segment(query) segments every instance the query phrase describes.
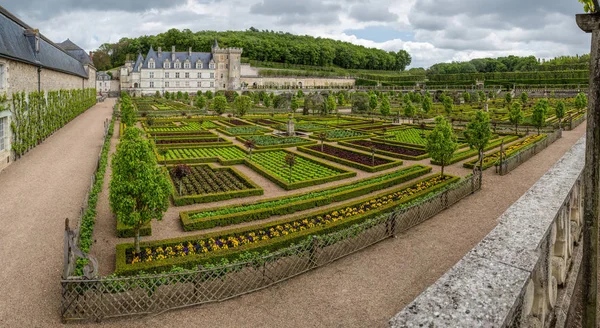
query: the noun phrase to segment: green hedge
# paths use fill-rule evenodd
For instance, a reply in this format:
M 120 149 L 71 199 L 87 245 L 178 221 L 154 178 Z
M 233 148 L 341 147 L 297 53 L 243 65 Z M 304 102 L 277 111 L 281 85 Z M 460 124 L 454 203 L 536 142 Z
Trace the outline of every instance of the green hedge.
M 238 198 L 263 195 L 264 194 L 264 190 L 239 171 L 233 167 L 226 167 L 216 168 L 206 164 L 193 165 L 194 166 L 207 165 L 214 171 L 222 170 L 231 171 L 236 176 L 245 182 L 246 184 L 251 186 L 249 189 L 225 192 L 208 194 L 198 195 L 179 196 L 175 190 L 177 185 L 168 172 L 169 167 L 163 168 L 170 181 L 173 185 L 172 199 L 175 206 L 183 206 L 198 203 L 216 202 L 226 200 L 233 198 Z
M 543 134 L 541 138 L 538 140 L 515 151 L 510 154 L 506 153 L 507 159 L 514 156 L 520 152 L 524 151 L 532 147 L 539 142 L 547 138 L 547 134 Z M 463 164 L 463 167 L 471 169 L 473 169 L 478 163 L 477 159 L 475 159 L 475 160 L 467 162 Z M 497 161 L 493 161 L 495 162 L 488 162 L 486 165 L 484 162 L 482 169 L 484 170 L 493 166 L 496 165 Z M 490 155 L 494 154 L 498 154 L 500 152 L 499 150 L 490 154 Z M 522 141 L 518 140 L 513 143 L 514 144 L 521 142 Z M 508 147 L 512 145 L 512 144 L 508 145 L 506 146 Z
M 285 148 L 289 148 L 301 146 L 313 145 L 317 143 L 316 141 L 310 140 L 306 140 L 305 142 L 286 144 L 269 145 L 263 146 L 255 145 L 256 149 L 272 149 Z M 236 139 L 237 140 L 243 143 L 247 140 L 243 137 L 237 136 Z
M 337 181 L 356 176 L 357 172 L 352 172 L 318 160 L 304 157 L 306 159 L 317 163 L 328 168 L 338 171 L 340 174 L 334 176 L 291 183 L 276 176 L 271 174 L 262 168 L 262 167 L 247 159 L 243 159 L 243 163 L 274 183 L 286 190 L 293 190 L 326 183 L 330 182 Z M 293 153 L 289 151 L 284 149 L 285 152 Z M 294 154 L 298 157 L 300 155 Z
M 478 156 L 478 149 L 469 149 L 455 154 L 451 159 L 446 165 L 450 165 L 456 163 L 474 156 Z M 497 147 L 501 145 L 503 140 L 507 144 L 514 141 L 519 139 L 520 136 L 515 135 L 504 137 L 494 141 L 489 142 L 487 146 L 484 149 L 484 151 L 488 151 Z M 437 165 L 441 165 L 439 162 L 431 160 L 431 163 Z
M 218 215 L 196 219 L 190 218 L 195 214 L 201 212 L 208 212 L 217 210 L 220 208 L 214 208 L 197 211 L 181 212 L 180 216 L 183 227 L 185 231 L 208 229 L 219 226 L 223 226 L 265 219 L 277 215 L 285 215 L 309 209 L 327 205 L 366 195 L 373 192 L 391 187 L 430 173 L 432 169 L 430 167 L 419 165 L 415 165 L 401 170 L 402 171 L 409 171 L 407 174 L 401 175 L 390 179 L 349 190 L 345 190 L 334 194 L 296 201 L 288 203 L 235 213 L 222 215 Z M 384 174 L 377 177 L 373 177 L 322 190 L 335 189 L 356 185 L 362 181 L 373 180 L 388 174 Z M 254 204 L 267 203 L 290 198 L 294 198 L 294 196 L 285 196 L 261 201 Z
M 198 158 L 177 159 L 161 160 L 158 153 L 158 149 L 155 148 L 155 154 L 160 164 L 185 164 L 204 163 L 217 162 L 225 166 L 235 165 L 239 164 L 243 164 L 245 160 L 244 158 L 226 159 L 218 156 L 214 157 Z M 157 147 L 161 149 L 185 148 L 189 149 L 196 148 L 210 148 L 210 146 L 206 147 L 196 146 L 198 147 L 175 147 L 169 148 Z M 239 148 L 242 152 L 247 153 L 241 146 L 237 145 L 232 146 Z M 227 146 L 226 144 L 222 146 Z
M 116 233 L 118 238 L 131 238 L 135 237 L 135 234 L 134 229 L 121 223 L 116 220 Z M 151 222 L 150 222 L 140 228 L 140 236 L 151 236 L 152 234 L 152 229 Z
M 381 171 L 389 169 L 395 167 L 400 166 L 404 163 L 400 160 L 392 160 L 376 156 L 374 158 L 384 160 L 390 161 L 389 163 L 375 166 L 369 166 L 358 163 L 338 157 L 317 151 L 304 147 L 298 147 L 297 150 L 320 158 L 325 159 L 341 164 L 358 169 L 363 171 L 372 173 Z M 348 150 L 355 153 L 364 155 L 371 156 L 371 154 L 364 153 L 356 151 Z M 334 145 L 329 147 L 335 147 Z
M 378 149 L 375 149 L 375 153 L 378 154 L 390 157 L 416 161 L 425 159 L 429 157 L 428 153 L 418 156 L 412 156 L 394 153 Z M 366 151 L 370 151 L 371 148 L 347 142 L 338 142 L 341 146 L 352 147 L 362 150 Z M 376 142 L 382 144 L 387 144 L 392 146 L 396 146 L 408 149 L 423 151 L 423 149 L 415 147 L 403 146 L 395 144 L 384 142 Z
M 451 179 L 434 187 L 412 195 L 400 203 L 392 203 L 377 210 L 370 211 L 360 215 L 353 216 L 349 219 L 290 234 L 286 236 L 255 244 L 249 244 L 233 249 L 220 250 L 204 254 L 199 254 L 146 263 L 126 264 L 126 251 L 133 248 L 133 243 L 122 244 L 116 245 L 116 266 L 115 275 L 133 275 L 142 271 L 148 273 L 154 273 L 168 271 L 175 267 L 188 268 L 195 268 L 199 265 L 209 263 L 216 263 L 224 259 L 235 260 L 241 253 L 250 251 L 254 252 L 275 251 L 293 244 L 298 244 L 310 236 L 328 234 L 351 226 L 364 221 L 407 206 L 429 195 L 440 192 L 456 182 L 460 181 L 460 178 L 450 176 Z M 197 239 L 219 238 L 246 232 L 263 229 L 276 225 L 280 225 L 306 217 L 310 217 L 324 214 L 322 210 L 295 217 L 263 224 L 196 236 L 191 236 L 157 241 L 143 242 L 140 247 L 168 246 L 186 242 Z M 392 190 L 373 196 L 374 198 L 393 193 L 397 190 Z M 433 178 L 430 177 L 417 181 L 412 185 Z M 363 203 L 365 200 L 352 204 L 348 204 L 349 207 Z M 328 214 L 331 209 L 326 211 Z M 403 187 L 398 190 L 407 188 Z

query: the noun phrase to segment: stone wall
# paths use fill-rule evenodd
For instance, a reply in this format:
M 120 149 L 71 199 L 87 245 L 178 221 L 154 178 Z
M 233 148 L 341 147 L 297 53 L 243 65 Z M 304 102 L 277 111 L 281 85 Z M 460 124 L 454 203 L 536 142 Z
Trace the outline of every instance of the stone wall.
M 7 78 L 9 95 L 15 92 L 30 92 L 38 90 L 38 68 L 35 66 L 15 61 L 7 61 Z M 81 77 L 50 70 L 43 68 L 41 72 L 41 90 L 50 91 L 64 89 L 80 89 L 86 87 L 87 80 Z M 90 87 L 95 88 L 95 71 L 94 74 L 94 79 Z
M 249 64 L 241 64 L 241 76 L 244 77 L 258 77 L 259 73 L 258 69 L 254 68 Z
M 518 200 L 499 218 L 497 227 L 451 269 L 389 321 L 392 327 L 566 327 L 567 316 L 581 263 L 581 247 L 576 247 L 580 243 L 583 223 L 583 184 L 581 176 L 585 160 L 585 137 L 577 142 L 537 183 Z
M 242 76 L 240 80 L 247 85 L 247 89 L 266 88 L 284 88 L 288 86 L 299 88 L 328 87 L 333 88 L 341 86 L 354 86 L 355 80 L 351 78 L 328 78 L 306 77 L 260 77 Z

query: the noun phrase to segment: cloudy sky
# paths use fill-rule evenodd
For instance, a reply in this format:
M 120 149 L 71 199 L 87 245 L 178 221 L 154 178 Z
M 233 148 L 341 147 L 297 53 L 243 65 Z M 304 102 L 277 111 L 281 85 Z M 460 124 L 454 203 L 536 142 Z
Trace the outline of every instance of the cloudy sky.
M 412 67 L 427 67 L 437 62 L 461 61 L 481 57 L 495 57 L 507 55 L 534 55 L 545 58 L 588 53 L 590 37 L 579 30 L 575 23 L 574 14 L 582 12 L 582 6 L 575 0 L 314 0 L 69 0 L 2 0 L 0 4 L 56 42 L 69 38 L 86 50 L 94 50 L 104 42 L 115 42 L 124 37 L 157 34 L 172 28 L 197 30 L 244 30 L 250 27 L 331 38 L 386 50 L 407 50 L 413 57 Z

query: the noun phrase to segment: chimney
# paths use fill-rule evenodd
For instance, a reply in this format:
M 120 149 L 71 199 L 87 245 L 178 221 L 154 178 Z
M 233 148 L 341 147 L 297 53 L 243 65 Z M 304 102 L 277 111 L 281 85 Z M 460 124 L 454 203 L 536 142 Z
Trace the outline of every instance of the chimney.
M 94 56 L 92 51 L 89 51 L 89 56 L 92 61 L 93 61 L 93 56 Z
M 190 57 L 192 54 L 192 47 L 189 47 L 189 53 L 188 53 Z
M 39 30 L 37 29 L 27 29 L 23 32 L 26 38 L 30 44 L 32 49 L 34 50 L 36 54 L 39 53 L 40 49 L 40 43 Z
M 160 47 L 158 47 L 158 56 L 160 57 L 162 54 L 162 48 Z
M 173 63 L 176 59 L 176 57 L 175 50 L 176 52 L 175 46 L 172 46 L 172 55 L 171 55 Z

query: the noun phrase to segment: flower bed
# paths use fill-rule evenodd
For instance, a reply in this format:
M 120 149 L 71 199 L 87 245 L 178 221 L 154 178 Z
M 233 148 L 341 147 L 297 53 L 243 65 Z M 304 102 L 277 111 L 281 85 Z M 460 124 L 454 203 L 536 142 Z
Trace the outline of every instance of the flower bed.
M 281 137 L 270 135 L 261 135 L 259 136 L 255 136 L 237 137 L 235 138 L 241 142 L 245 142 L 247 140 L 252 140 L 255 142 L 256 148 L 260 149 L 273 148 L 278 148 L 293 147 L 305 145 L 315 144 L 315 141 L 298 137 Z
M 332 209 L 317 211 L 288 219 L 198 236 L 142 243 L 142 254 L 136 255 L 132 243 L 116 245 L 116 274 L 121 275 L 135 274 L 140 271 L 151 272 L 160 272 L 168 270 L 176 266 L 186 268 L 194 267 L 200 264 L 213 263 L 226 259 L 232 259 L 247 251 L 257 252 L 278 250 L 294 243 L 299 243 L 313 235 L 325 234 L 336 231 L 406 206 L 430 194 L 438 192 L 450 184 L 459 180 L 457 177 L 436 175 L 417 182 L 409 186 L 376 195 L 367 200 L 359 201 Z
M 338 143 L 343 146 L 352 147 L 366 151 L 370 151 L 373 146 L 376 153 L 387 156 L 397 158 L 411 160 L 421 160 L 426 158 L 430 155 L 423 149 L 381 142 L 362 140 L 353 140 L 355 141 L 343 142 Z
M 287 190 L 297 189 L 329 182 L 336 181 L 355 176 L 356 172 L 351 172 L 340 168 L 298 155 L 295 156 L 296 162 L 292 170 L 291 182 L 289 178 L 289 168 L 285 161 L 285 157 L 290 152 L 283 150 L 270 150 L 254 152 L 251 159 L 246 159 L 245 164 L 283 188 Z
M 548 136 L 545 134 L 541 134 L 539 135 L 533 135 L 529 136 L 522 140 L 509 145 L 504 149 L 505 155 L 507 157 L 511 157 L 519 152 L 524 150 L 536 143 L 546 138 Z M 484 170 L 494 165 L 499 161 L 500 157 L 500 151 L 498 151 L 488 154 L 484 156 L 482 165 Z M 467 168 L 474 168 L 478 163 L 477 159 L 464 163 L 463 166 Z
M 168 167 L 169 176 L 175 188 L 172 196 L 175 206 L 181 206 L 196 203 L 203 203 L 216 201 L 220 201 L 233 198 L 261 195 L 264 193 L 263 189 L 254 183 L 240 172 L 233 168 L 228 167 L 222 168 L 215 168 L 205 164 L 190 166 L 191 173 L 187 176 L 181 179 L 181 196 L 179 193 L 179 181 L 175 174 L 175 166 Z
M 250 125 L 247 126 L 233 127 L 218 129 L 217 131 L 230 136 L 255 135 L 259 135 L 271 131 L 270 129 L 262 127 Z
M 474 156 L 478 156 L 478 149 L 470 149 L 470 148 L 459 152 L 456 152 L 450 161 L 445 165 L 448 165 L 456 163 Z M 503 140 L 505 144 L 512 142 L 520 138 L 519 136 L 515 135 L 510 135 L 512 136 L 507 136 L 490 141 L 484 149 L 486 151 L 493 149 L 501 145 Z M 440 165 L 440 163 L 432 160 L 431 163 L 433 164 Z
M 167 149 L 167 153 L 163 156 L 157 153 L 157 157 L 160 164 L 165 162 L 173 164 L 186 163 L 193 163 L 218 162 L 224 165 L 231 165 L 243 163 L 244 159 L 247 155 L 243 149 L 235 145 L 218 147 L 214 146 L 187 148 L 177 148 Z
M 326 139 L 328 141 L 340 141 L 345 140 L 362 139 L 367 138 L 373 136 L 364 132 L 349 130 L 342 130 L 338 129 L 336 130 L 331 130 L 325 131 Z M 313 134 L 309 138 L 318 139 L 318 135 Z
M 373 156 L 369 154 L 324 144 L 325 145 L 317 145 L 306 147 L 299 147 L 298 150 L 312 155 L 362 170 L 368 172 L 376 172 L 388 169 L 393 167 L 402 165 L 402 161 L 398 160 L 392 160 L 377 156 Z
M 431 172 L 431 167 L 420 165 L 406 167 L 393 172 L 329 188 L 291 196 L 287 196 L 264 200 L 255 203 L 236 206 L 227 206 L 180 213 L 181 222 L 185 231 L 199 230 L 228 225 L 265 219 L 277 215 L 285 215 L 308 209 L 314 208 L 362 196 L 367 194 L 394 186 L 419 177 Z

